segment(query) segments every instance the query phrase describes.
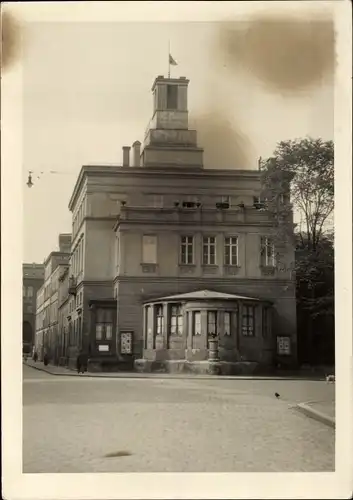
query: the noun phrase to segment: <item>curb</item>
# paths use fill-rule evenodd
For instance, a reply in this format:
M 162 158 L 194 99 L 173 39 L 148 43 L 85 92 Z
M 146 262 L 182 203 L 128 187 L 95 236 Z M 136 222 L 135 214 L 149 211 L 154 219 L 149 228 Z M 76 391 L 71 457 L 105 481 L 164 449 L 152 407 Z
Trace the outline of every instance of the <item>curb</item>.
M 335 418 L 329 416 L 311 407 L 309 404 L 305 403 L 298 403 L 295 408 L 302 413 L 308 417 L 318 421 L 330 427 L 335 429 L 336 425 L 335 420 Z
M 315 382 L 323 382 L 325 378 L 286 377 L 276 376 L 238 376 L 233 376 L 193 375 L 173 375 L 166 373 L 158 375 L 159 374 L 142 374 L 138 375 L 133 373 L 126 374 L 120 373 L 116 373 L 99 375 L 92 373 L 85 372 L 84 378 L 92 378 L 103 379 L 107 378 L 112 379 L 173 379 L 182 380 L 180 379 L 192 380 L 269 380 L 298 381 L 309 380 Z M 54 376 L 75 377 L 82 377 L 71 370 L 67 370 L 67 373 L 56 373 L 51 371 L 43 366 L 34 365 L 24 362 L 23 364 L 29 367 L 49 374 Z

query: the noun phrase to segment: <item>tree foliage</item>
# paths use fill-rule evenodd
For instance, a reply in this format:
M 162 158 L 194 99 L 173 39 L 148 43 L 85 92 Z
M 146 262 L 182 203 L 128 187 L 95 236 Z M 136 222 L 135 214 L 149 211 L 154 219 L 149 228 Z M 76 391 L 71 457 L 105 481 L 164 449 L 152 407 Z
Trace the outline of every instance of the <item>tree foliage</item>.
M 332 221 L 334 210 L 334 142 L 320 139 L 305 138 L 280 142 L 271 157 L 260 164 L 263 184 L 263 196 L 266 200 L 267 207 L 275 221 L 277 242 L 279 245 L 291 238 L 296 250 L 295 266 L 298 324 L 307 326 L 305 343 L 308 350 L 313 350 L 314 336 L 320 330 L 322 336 L 328 335 L 332 341 L 334 324 L 334 248 Z M 293 227 L 293 214 L 298 223 Z

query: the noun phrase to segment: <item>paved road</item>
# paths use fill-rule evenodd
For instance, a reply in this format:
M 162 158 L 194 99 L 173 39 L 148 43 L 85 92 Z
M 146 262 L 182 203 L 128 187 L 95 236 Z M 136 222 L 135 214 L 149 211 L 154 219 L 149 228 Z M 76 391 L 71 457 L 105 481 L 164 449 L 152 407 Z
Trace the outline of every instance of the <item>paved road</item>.
M 270 472 L 280 471 L 317 472 L 334 470 L 334 430 L 299 413 L 290 407 L 294 402 L 333 398 L 334 386 L 324 382 L 259 380 L 113 379 L 55 376 L 24 366 L 23 401 L 24 406 L 23 421 L 23 469 L 24 473 L 91 472 Z M 128 456 L 108 458 L 105 454 L 128 451 Z M 275 390 L 281 394 L 281 400 L 274 399 Z

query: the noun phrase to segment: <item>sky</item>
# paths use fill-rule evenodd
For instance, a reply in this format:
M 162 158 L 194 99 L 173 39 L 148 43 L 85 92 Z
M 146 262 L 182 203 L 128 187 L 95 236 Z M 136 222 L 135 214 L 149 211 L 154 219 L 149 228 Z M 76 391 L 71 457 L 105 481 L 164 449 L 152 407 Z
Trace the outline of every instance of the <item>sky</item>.
M 205 168 L 256 169 L 258 158 L 271 155 L 278 141 L 308 136 L 333 139 L 333 80 L 322 71 L 311 86 L 298 89 L 296 78 L 300 72 L 309 74 L 314 62 L 321 61 L 320 56 L 312 52 L 307 66 L 295 67 L 286 57 L 284 66 L 281 42 L 291 37 L 290 28 L 278 35 L 278 39 L 266 45 L 263 41 L 269 35 L 262 33 L 259 40 L 249 30 L 244 40 L 241 57 L 232 44 L 238 35 L 230 35 L 226 24 L 218 22 L 32 22 L 26 24 L 24 32 L 23 70 L 23 106 L 24 262 L 42 262 L 50 252 L 57 249 L 58 233 L 71 232 L 71 215 L 68 203 L 82 164 L 122 164 L 122 146 L 141 140 L 152 113 L 151 85 L 157 75 L 168 75 L 168 42 L 178 66 L 172 68 L 172 77 L 186 76 L 190 80 L 188 101 L 191 125 L 198 130 L 199 143 L 205 150 Z M 265 73 L 269 67 L 281 85 L 271 85 Z M 26 186 L 28 171 L 33 171 L 34 186 L 29 190 Z M 282 75 L 278 76 L 272 65 L 277 56 Z M 303 61 L 307 52 L 300 47 L 298 61 Z M 266 48 L 266 53 L 259 55 L 258 46 Z

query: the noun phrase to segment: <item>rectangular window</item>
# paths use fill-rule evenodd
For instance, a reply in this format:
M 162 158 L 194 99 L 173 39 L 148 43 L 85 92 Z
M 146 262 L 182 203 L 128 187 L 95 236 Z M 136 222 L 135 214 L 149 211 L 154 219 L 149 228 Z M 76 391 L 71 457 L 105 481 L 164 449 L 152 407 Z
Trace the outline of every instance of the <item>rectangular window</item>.
M 224 312 L 224 335 L 227 336 L 231 336 L 231 312 Z
M 175 85 L 167 85 L 167 109 L 171 109 L 176 110 L 178 107 L 178 87 Z
M 178 306 L 172 306 L 171 308 L 170 329 L 170 334 L 173 335 L 177 335 L 181 336 L 183 332 L 183 319 L 181 306 L 177 305 Z
M 192 264 L 193 262 L 193 237 L 191 236 L 183 236 L 181 239 L 181 264 Z
M 23 286 L 23 297 L 26 297 L 26 288 L 27 287 Z
M 208 336 L 212 336 L 217 335 L 217 312 L 215 311 L 208 311 L 207 316 L 207 330 Z
M 226 237 L 225 240 L 224 250 L 225 252 L 224 259 L 225 265 L 232 266 L 237 266 L 238 264 L 238 237 Z
M 163 335 L 164 323 L 163 306 L 157 306 L 156 309 L 156 334 L 159 335 Z
M 103 336 L 103 332 L 104 326 L 101 324 L 96 324 L 96 340 L 102 340 Z
M 96 323 L 96 340 L 112 340 L 113 322 L 113 317 L 114 311 L 110 309 L 106 309 L 102 308 L 97 310 Z
M 264 338 L 270 337 L 271 333 L 271 309 L 268 307 L 264 307 L 262 311 L 262 333 Z
M 157 236 L 143 235 L 142 246 L 142 255 L 143 263 L 146 264 L 157 264 Z
M 275 259 L 275 250 L 274 243 L 272 239 L 268 237 L 263 237 L 261 240 L 261 265 L 267 267 L 275 267 L 276 264 Z
M 255 310 L 254 306 L 250 305 L 246 305 L 244 304 L 242 308 L 242 334 L 245 336 L 254 336 L 255 332 L 255 327 L 254 323 L 255 319 Z
M 215 265 L 216 261 L 216 238 L 214 237 L 204 237 L 203 240 L 203 265 Z
M 201 314 L 199 311 L 195 311 L 194 313 L 193 311 L 193 335 L 196 336 L 200 336 L 201 334 Z
M 33 296 L 33 287 L 31 286 L 30 285 L 27 289 L 27 297 L 32 298 Z

